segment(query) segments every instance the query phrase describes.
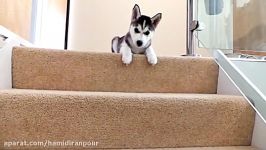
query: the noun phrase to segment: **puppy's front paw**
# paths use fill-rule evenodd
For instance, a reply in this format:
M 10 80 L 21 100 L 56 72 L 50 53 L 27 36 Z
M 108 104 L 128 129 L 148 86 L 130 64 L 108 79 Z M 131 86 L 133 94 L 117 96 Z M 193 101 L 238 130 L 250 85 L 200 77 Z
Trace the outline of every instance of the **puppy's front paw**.
M 124 56 L 123 54 L 122 58 L 122 62 L 126 65 L 129 65 L 132 61 L 132 55 Z
M 154 55 L 149 56 L 147 57 L 148 63 L 152 65 L 156 65 L 158 61 L 156 56 Z

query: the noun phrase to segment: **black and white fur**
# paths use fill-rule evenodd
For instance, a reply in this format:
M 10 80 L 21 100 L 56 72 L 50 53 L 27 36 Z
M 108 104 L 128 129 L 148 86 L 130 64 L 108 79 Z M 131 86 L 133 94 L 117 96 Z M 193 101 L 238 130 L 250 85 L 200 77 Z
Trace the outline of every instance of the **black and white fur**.
M 136 4 L 133 9 L 130 28 L 128 33 L 125 36 L 121 37 L 114 37 L 112 41 L 112 52 L 115 53 L 121 53 L 122 55 L 122 62 L 127 65 L 129 65 L 132 61 L 133 54 L 145 54 L 149 63 L 149 64 L 153 65 L 157 64 L 157 57 L 154 50 L 151 45 L 151 41 L 154 34 L 154 32 L 162 17 L 161 13 L 156 14 L 155 16 L 151 18 L 147 16 L 141 14 L 139 6 Z

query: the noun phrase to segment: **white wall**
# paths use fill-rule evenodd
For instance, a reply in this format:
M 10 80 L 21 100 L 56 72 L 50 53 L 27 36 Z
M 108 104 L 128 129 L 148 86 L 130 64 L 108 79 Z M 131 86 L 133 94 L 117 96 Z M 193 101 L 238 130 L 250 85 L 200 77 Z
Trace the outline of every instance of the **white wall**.
M 11 66 L 12 61 L 11 56 L 12 58 L 12 48 L 15 46 L 19 46 L 21 45 L 28 46 L 32 47 L 32 44 L 28 43 L 28 42 L 12 32 L 0 25 L 0 34 L 5 36 L 8 37 L 7 39 L 3 41 L 3 38 L 0 38 L 1 42 L 0 51 L 0 90 L 3 89 L 8 89 L 12 88 L 12 64 Z
M 135 3 L 139 5 L 143 14 L 151 16 L 155 15 L 157 13 L 161 12 L 163 15 L 161 22 L 157 28 L 153 43 L 153 46 L 158 55 L 179 55 L 185 53 L 186 41 L 186 1 L 182 0 L 112 0 L 75 0 L 71 1 L 70 20 L 70 29 L 69 34 L 68 49 L 89 51 L 110 52 L 111 50 L 111 41 L 114 36 L 122 36 L 127 33 L 130 23 L 132 9 Z
M 12 50 L 12 46 L 20 44 L 15 41 L 10 40 L 12 41 L 8 40 L 6 43 L 8 42 L 9 43 L 7 46 L 7 44 L 0 48 L 0 80 L 0 90 L 3 89 L 10 89 L 12 88 L 11 67 L 11 60 Z

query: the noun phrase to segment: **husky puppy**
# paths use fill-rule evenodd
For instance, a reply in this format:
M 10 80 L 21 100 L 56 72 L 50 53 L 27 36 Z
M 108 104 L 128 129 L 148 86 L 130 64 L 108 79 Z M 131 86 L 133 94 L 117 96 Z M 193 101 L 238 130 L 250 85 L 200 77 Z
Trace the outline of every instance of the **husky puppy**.
M 121 37 L 114 37 L 112 41 L 112 52 L 115 53 L 121 53 L 122 55 L 122 62 L 127 65 L 129 65 L 132 61 L 133 54 L 145 54 L 149 63 L 149 64 L 153 65 L 157 64 L 157 57 L 151 45 L 151 41 L 154 34 L 154 32 L 162 17 L 161 13 L 156 14 L 155 16 L 151 18 L 147 16 L 141 14 L 139 6 L 136 4 L 133 9 L 130 28 L 129 31 L 125 36 Z

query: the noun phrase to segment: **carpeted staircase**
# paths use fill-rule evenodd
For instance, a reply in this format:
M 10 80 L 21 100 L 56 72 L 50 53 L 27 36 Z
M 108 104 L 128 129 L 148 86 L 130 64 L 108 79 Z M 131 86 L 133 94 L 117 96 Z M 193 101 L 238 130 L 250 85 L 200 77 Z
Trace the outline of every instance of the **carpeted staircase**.
M 13 89 L 0 91 L 0 143 L 14 141 L 42 141 L 46 142 L 67 141 L 91 142 L 85 146 L 59 145 L 41 146 L 37 145 L 25 146 L 9 146 L 0 144 L 0 149 L 34 149 L 57 148 L 82 149 L 144 149 L 187 150 L 255 150 L 251 144 L 255 113 L 243 97 L 216 94 L 219 67 L 212 58 L 178 57 L 160 57 L 158 66 L 150 66 L 144 56 L 135 56 L 132 64 L 128 66 L 122 65 L 120 54 L 75 52 L 59 50 L 49 50 L 33 48 L 24 48 L 18 47 L 13 49 L 12 60 L 12 80 Z M 98 145 L 92 145 L 95 141 Z

